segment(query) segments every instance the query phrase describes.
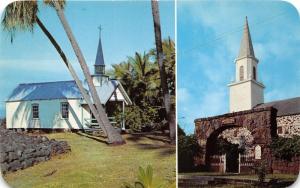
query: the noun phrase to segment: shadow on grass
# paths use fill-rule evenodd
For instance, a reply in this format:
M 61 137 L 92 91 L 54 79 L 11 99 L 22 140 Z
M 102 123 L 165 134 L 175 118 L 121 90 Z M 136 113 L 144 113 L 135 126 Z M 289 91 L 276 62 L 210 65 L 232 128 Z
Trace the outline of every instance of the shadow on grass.
M 167 137 L 165 136 L 160 136 L 152 134 L 148 134 L 142 133 L 144 134 L 130 134 L 127 138 L 127 140 L 135 142 L 136 147 L 142 150 L 160 150 L 159 153 L 159 155 L 163 156 L 167 156 L 172 155 L 176 153 L 176 147 L 172 145 L 170 145 Z M 151 140 L 155 141 L 159 141 L 158 144 L 150 143 L 145 143 L 145 138 Z M 160 142 L 162 143 L 159 143 Z
M 167 156 L 172 155 L 176 153 L 176 148 L 174 146 L 168 145 L 163 146 L 165 145 L 146 144 L 144 143 L 137 143 L 137 147 L 142 150 L 160 150 L 159 153 L 160 156 Z
M 87 138 L 92 139 L 101 143 L 103 143 L 107 145 L 108 145 L 108 144 L 105 139 L 105 137 L 101 136 L 96 136 L 98 137 L 89 134 L 80 132 L 78 132 L 74 133 L 80 136 L 83 136 Z
M 141 140 L 143 138 L 147 138 L 151 140 L 164 142 L 165 143 L 170 143 L 170 139 L 167 136 L 163 135 L 157 135 L 149 133 L 150 134 L 145 133 L 143 134 L 130 134 L 130 137 L 128 137 L 128 140 L 136 142 L 137 141 Z

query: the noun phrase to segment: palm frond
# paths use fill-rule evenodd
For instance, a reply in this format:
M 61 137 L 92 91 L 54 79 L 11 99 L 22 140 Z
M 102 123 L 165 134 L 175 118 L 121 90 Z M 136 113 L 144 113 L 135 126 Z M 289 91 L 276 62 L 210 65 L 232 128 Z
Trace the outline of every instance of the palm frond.
M 3 18 L 1 22 L 4 30 L 10 33 L 11 37 L 11 41 L 12 43 L 16 31 L 28 31 L 33 32 L 33 29 L 36 22 L 36 18 L 38 11 L 38 7 L 37 2 L 38 1 L 35 0 L 31 1 L 17 1 L 10 4 L 5 8 Z

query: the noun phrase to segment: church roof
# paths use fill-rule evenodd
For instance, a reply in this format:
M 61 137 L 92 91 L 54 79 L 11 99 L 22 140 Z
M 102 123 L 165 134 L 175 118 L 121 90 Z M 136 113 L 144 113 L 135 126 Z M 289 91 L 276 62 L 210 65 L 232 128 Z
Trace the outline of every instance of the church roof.
M 246 18 L 243 34 L 242 40 L 241 42 L 239 54 L 237 58 L 238 59 L 246 57 L 255 57 L 255 56 L 252 43 L 251 37 L 249 29 L 247 17 Z
M 132 102 L 126 92 L 121 83 L 117 80 L 110 79 L 106 81 L 103 81 L 101 85 L 102 86 L 97 86 L 95 87 L 98 94 L 101 102 L 102 104 L 106 104 L 116 92 L 116 91 L 118 87 L 120 91 L 127 103 L 127 104 L 131 105 L 132 103 Z M 86 83 L 85 84 L 86 88 L 88 87 Z
M 14 89 L 12 93 L 9 97 L 7 101 L 8 102 L 20 101 L 41 100 L 64 99 L 84 99 L 79 89 L 74 81 L 58 81 L 56 82 L 32 83 L 20 84 Z M 106 104 L 116 91 L 117 87 L 118 88 L 128 104 L 132 104 L 131 100 L 122 86 L 118 80 L 107 80 L 109 81 L 103 82 L 101 86 L 97 86 L 96 89 L 102 104 Z M 86 86 L 85 84 L 85 88 L 89 88 Z
M 7 101 L 7 102 L 18 101 L 39 100 L 61 99 L 75 99 L 82 98 L 82 96 L 75 82 L 76 81 L 60 81 L 56 82 L 53 82 L 35 83 L 19 84 L 13 91 L 9 97 Z
M 101 39 L 101 35 L 100 34 L 98 45 L 97 53 L 96 58 L 95 65 L 105 65 L 104 60 L 103 52 L 102 47 Z
M 296 114 L 300 114 L 300 97 L 296 97 L 296 98 L 285 99 L 285 100 L 274 101 L 267 103 L 260 104 L 253 108 L 261 108 L 268 107 L 272 107 L 278 110 L 277 112 L 277 116 L 284 116 Z

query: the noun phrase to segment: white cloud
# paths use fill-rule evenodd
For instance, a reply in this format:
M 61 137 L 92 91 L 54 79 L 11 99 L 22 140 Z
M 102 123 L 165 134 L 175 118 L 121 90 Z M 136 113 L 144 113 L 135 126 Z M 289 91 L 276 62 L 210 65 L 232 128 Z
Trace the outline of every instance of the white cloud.
M 177 91 L 177 96 L 178 102 L 183 102 L 181 103 L 188 101 L 190 97 L 190 96 L 189 92 L 187 88 L 178 88 Z

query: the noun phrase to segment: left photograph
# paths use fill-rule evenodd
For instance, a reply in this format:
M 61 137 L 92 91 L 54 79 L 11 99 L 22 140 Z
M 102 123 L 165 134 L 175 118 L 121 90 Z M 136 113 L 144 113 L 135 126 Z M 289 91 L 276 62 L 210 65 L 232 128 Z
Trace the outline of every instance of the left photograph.
M 2 13 L 0 31 L 0 112 L 0 163 L 1 175 L 8 186 L 19 188 L 46 187 L 120 187 L 126 188 L 137 187 L 176 187 L 176 164 L 175 77 L 175 2 L 171 1 L 86 1 L 46 1 L 19 1 L 9 4 Z

